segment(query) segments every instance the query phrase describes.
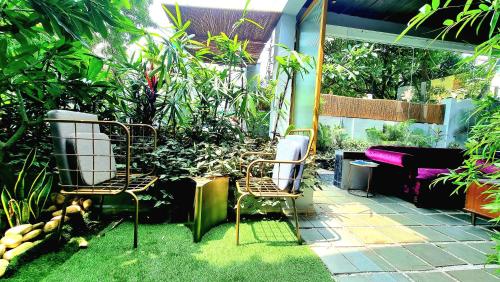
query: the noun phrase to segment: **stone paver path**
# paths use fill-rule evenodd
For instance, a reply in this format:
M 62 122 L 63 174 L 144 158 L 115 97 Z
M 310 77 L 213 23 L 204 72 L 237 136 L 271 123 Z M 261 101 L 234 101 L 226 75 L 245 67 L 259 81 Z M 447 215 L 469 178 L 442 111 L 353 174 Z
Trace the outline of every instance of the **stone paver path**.
M 500 281 L 500 277 L 495 272 L 496 265 L 485 265 L 486 255 L 493 252 L 494 244 L 490 238 L 491 232 L 487 221 L 478 220 L 479 226 L 471 226 L 469 214 L 456 210 L 419 209 L 412 204 L 395 197 L 380 195 L 370 198 L 357 197 L 330 185 L 324 185 L 322 190 L 314 191 L 314 213 L 300 216 L 301 233 L 304 240 L 322 259 L 336 281 L 457 281 Z

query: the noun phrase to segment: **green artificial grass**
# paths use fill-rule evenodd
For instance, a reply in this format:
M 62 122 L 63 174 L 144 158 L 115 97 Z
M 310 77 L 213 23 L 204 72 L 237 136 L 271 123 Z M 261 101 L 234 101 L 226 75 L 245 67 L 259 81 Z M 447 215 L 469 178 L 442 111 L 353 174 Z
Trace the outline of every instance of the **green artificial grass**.
M 124 223 L 102 236 L 90 240 L 88 248 L 76 252 L 69 246 L 61 251 L 47 254 L 18 269 L 14 275 L 9 278 L 14 281 L 163 281 L 331 281 L 332 279 L 328 271 L 319 258 L 305 245 L 297 245 L 292 229 L 286 222 L 276 221 L 257 221 L 242 223 L 240 233 L 240 246 L 235 246 L 235 224 L 224 224 L 213 229 L 205 235 L 200 243 L 193 243 L 190 230 L 182 225 L 167 224 L 155 225 L 139 225 L 139 247 L 136 251 L 132 247 L 132 223 Z

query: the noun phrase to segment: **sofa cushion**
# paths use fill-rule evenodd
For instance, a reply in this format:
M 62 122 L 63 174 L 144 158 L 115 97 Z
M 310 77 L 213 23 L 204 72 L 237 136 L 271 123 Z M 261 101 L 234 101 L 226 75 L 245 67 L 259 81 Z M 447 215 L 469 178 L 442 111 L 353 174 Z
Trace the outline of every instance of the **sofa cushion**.
M 75 168 L 78 172 L 78 181 L 82 184 L 92 186 L 103 182 L 113 178 L 116 176 L 116 164 L 111 142 L 108 136 L 103 133 L 76 133 L 69 136 L 68 135 L 67 142 L 68 153 L 73 156 L 76 168 Z
M 417 175 L 416 179 L 421 180 L 432 180 L 436 178 L 441 174 L 444 174 L 449 172 L 449 169 L 441 168 L 418 168 L 417 173 Z
M 500 168 L 494 164 L 488 163 L 486 161 L 482 160 L 478 160 L 476 163 L 476 166 L 480 166 L 480 169 L 481 173 L 486 174 L 493 174 L 500 170 Z
M 413 165 L 413 156 L 409 154 L 395 151 L 380 149 L 369 148 L 365 153 L 368 158 L 374 161 L 397 166 L 402 167 L 408 167 Z
M 276 150 L 276 160 L 285 161 L 295 161 L 300 159 L 300 144 L 294 140 L 288 139 L 281 139 L 278 143 Z M 279 189 L 284 190 L 289 188 L 292 181 L 292 177 L 295 169 L 296 164 L 291 164 L 275 163 L 273 170 L 272 179 Z
M 88 132 L 100 133 L 99 124 L 92 124 L 64 122 L 51 122 L 50 124 L 56 162 L 59 172 L 60 182 L 65 185 L 73 185 L 70 171 L 75 168 L 70 168 L 67 155 L 66 140 L 71 134 L 78 132 Z M 71 120 L 80 121 L 96 121 L 99 119 L 96 115 L 84 113 L 65 110 L 52 110 L 48 112 L 48 118 L 53 119 Z
M 391 151 L 405 153 L 413 156 L 412 159 L 412 165 L 415 167 L 448 168 L 457 168 L 462 164 L 463 160 L 463 149 L 437 148 L 416 147 L 400 146 L 373 146 L 368 149 L 374 149 Z
M 307 136 L 299 135 L 290 135 L 286 136 L 286 139 L 297 141 L 300 147 L 300 154 L 298 159 L 302 159 L 307 155 L 309 147 L 309 139 L 311 139 Z M 300 190 L 300 185 L 302 177 L 305 161 L 305 159 L 300 165 L 297 172 L 296 179 L 293 184 L 292 189 L 293 192 L 299 192 Z

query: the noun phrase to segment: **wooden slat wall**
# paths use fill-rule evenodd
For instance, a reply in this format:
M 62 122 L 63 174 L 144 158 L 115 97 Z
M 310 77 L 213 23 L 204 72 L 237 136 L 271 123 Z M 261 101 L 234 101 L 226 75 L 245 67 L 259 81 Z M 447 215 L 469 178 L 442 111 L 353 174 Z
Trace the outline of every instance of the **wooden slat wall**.
M 402 101 L 375 99 L 368 99 L 347 97 L 328 94 L 322 94 L 322 102 L 320 115 L 329 116 L 359 118 L 380 120 L 393 121 L 404 121 L 412 119 L 420 123 L 426 123 L 443 124 L 445 109 L 445 105 L 439 104 L 428 104 L 410 103 Z

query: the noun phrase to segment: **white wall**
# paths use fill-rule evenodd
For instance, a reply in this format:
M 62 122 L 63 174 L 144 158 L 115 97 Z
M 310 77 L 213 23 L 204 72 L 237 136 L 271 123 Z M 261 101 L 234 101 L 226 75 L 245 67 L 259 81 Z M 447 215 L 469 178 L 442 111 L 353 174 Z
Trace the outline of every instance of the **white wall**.
M 275 42 L 286 45 L 292 50 L 295 44 L 296 20 L 296 15 L 283 14 L 278 23 L 275 30 Z M 281 116 L 278 126 L 277 132 L 283 135 L 289 125 L 290 107 L 292 85 L 291 80 L 285 95 L 284 107 L 286 114 Z M 277 98 L 279 95 L 284 89 L 286 81 L 286 77 L 283 75 L 277 78 L 279 83 L 277 87 L 275 98 Z M 276 118 L 277 118 L 277 113 L 272 110 L 270 116 L 270 126 L 269 133 L 271 137 Z M 275 48 L 275 55 L 282 56 L 288 54 L 282 48 Z M 274 72 L 276 75 L 277 68 L 277 64 L 275 64 Z M 273 101 L 272 109 L 274 108 L 277 99 Z

